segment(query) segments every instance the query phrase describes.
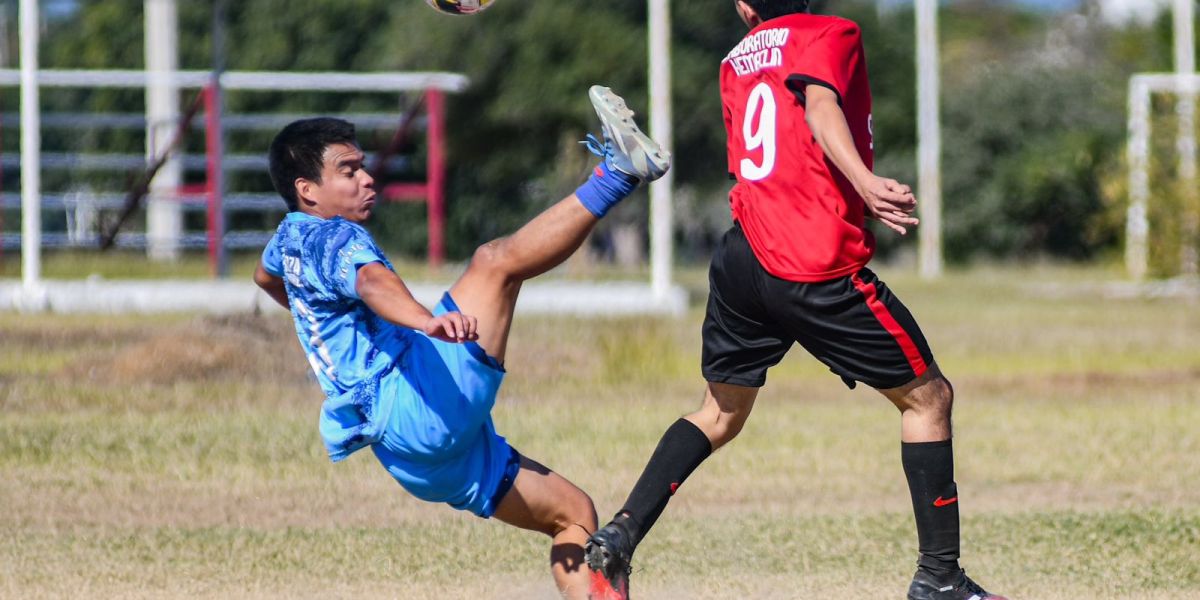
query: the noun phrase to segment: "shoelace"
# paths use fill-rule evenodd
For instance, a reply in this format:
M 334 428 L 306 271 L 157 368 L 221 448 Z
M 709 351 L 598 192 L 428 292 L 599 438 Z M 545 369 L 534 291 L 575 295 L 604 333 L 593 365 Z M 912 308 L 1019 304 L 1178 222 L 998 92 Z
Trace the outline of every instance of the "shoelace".
M 613 156 L 612 146 L 611 142 L 606 141 L 602 142 L 592 134 L 588 133 L 585 140 L 578 142 L 585 146 L 589 152 L 602 158 L 607 159 Z
M 964 569 L 963 576 L 964 581 L 962 585 L 962 590 L 978 594 L 987 594 L 987 592 L 979 585 L 969 578 L 966 574 Z

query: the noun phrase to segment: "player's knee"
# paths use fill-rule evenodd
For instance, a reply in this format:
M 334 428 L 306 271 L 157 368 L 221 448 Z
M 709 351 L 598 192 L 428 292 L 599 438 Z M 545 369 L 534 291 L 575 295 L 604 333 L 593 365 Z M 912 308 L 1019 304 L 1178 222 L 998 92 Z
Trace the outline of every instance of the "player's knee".
M 553 537 L 565 530 L 574 527 L 579 527 L 589 534 L 595 531 L 597 522 L 597 514 L 594 504 L 589 496 L 581 491 L 577 491 L 563 500 L 558 506 L 558 510 L 551 528 L 547 533 Z
M 745 422 L 745 416 L 738 418 L 727 418 L 718 423 L 716 431 L 716 435 L 710 438 L 713 442 L 714 450 L 732 441 L 743 429 Z
M 953 405 L 954 393 L 952 384 L 939 371 L 930 371 L 908 386 L 880 391 L 903 413 L 914 412 L 918 414 L 932 416 L 949 417 Z
M 953 405 L 954 397 L 954 389 L 952 383 L 947 378 L 943 377 L 940 380 L 942 390 L 939 392 L 948 410 Z
M 714 450 L 733 440 L 742 430 L 749 415 L 749 411 L 736 410 L 731 411 L 723 410 L 712 403 L 702 408 L 695 418 L 690 418 L 709 439 L 713 446 Z
M 944 377 L 938 376 L 923 386 L 918 397 L 917 408 L 924 412 L 949 416 L 953 406 L 954 392 L 952 384 Z
M 472 257 L 470 266 L 474 269 L 488 272 L 503 273 L 505 264 L 503 246 L 500 240 L 492 240 L 477 247 Z
M 948 412 L 953 405 L 954 393 L 953 387 L 949 380 L 944 377 L 940 376 L 930 382 L 929 396 L 935 409 Z
M 511 278 L 516 276 L 516 261 L 512 255 L 511 246 L 505 236 L 485 243 L 477 247 L 472 257 L 471 267 L 484 270 L 495 275 Z

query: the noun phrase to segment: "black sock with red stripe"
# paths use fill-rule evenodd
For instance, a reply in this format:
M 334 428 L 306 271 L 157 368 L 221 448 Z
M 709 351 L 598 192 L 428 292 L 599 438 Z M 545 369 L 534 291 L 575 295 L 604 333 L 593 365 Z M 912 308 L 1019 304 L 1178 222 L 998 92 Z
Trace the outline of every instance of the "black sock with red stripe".
M 908 482 L 913 505 L 919 541 L 919 567 L 940 580 L 959 571 L 958 559 L 960 555 L 960 532 L 958 498 L 954 475 L 952 439 L 934 442 L 902 443 L 902 463 Z
M 712 446 L 706 435 L 690 421 L 682 418 L 671 425 L 664 434 L 622 509 L 615 519 L 629 532 L 635 545 L 639 542 L 654 524 L 665 508 L 669 499 L 686 479 L 712 452 Z

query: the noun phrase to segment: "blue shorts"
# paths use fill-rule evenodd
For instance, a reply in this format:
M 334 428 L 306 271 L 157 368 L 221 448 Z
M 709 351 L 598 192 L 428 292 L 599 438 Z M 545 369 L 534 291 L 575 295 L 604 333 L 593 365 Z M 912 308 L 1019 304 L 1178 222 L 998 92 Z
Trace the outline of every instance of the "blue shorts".
M 458 344 L 417 336 L 395 369 L 380 379 L 378 395 L 392 394 L 396 401 L 379 441 L 371 445 L 375 455 L 396 481 L 415 497 L 432 502 L 442 502 L 485 518 L 490 517 L 503 497 L 511 487 L 519 469 L 519 455 L 495 430 L 490 413 L 505 372 L 501 365 L 474 342 Z M 459 310 L 448 292 L 434 310 L 435 315 Z

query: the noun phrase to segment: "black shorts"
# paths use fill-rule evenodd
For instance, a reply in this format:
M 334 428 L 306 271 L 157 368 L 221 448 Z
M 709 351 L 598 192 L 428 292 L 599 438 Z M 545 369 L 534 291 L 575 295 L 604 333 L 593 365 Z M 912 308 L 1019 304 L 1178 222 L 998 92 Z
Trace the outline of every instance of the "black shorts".
M 934 358 L 922 333 L 908 309 L 867 267 L 853 275 L 815 283 L 802 283 L 779 279 L 766 271 L 756 257 L 737 223 L 722 239 L 713 256 L 710 272 L 710 292 L 703 329 L 702 371 L 706 381 L 752 387 L 764 386 L 767 369 L 778 363 L 796 341 L 852 388 L 857 380 L 878 389 L 899 387 L 924 374 Z

